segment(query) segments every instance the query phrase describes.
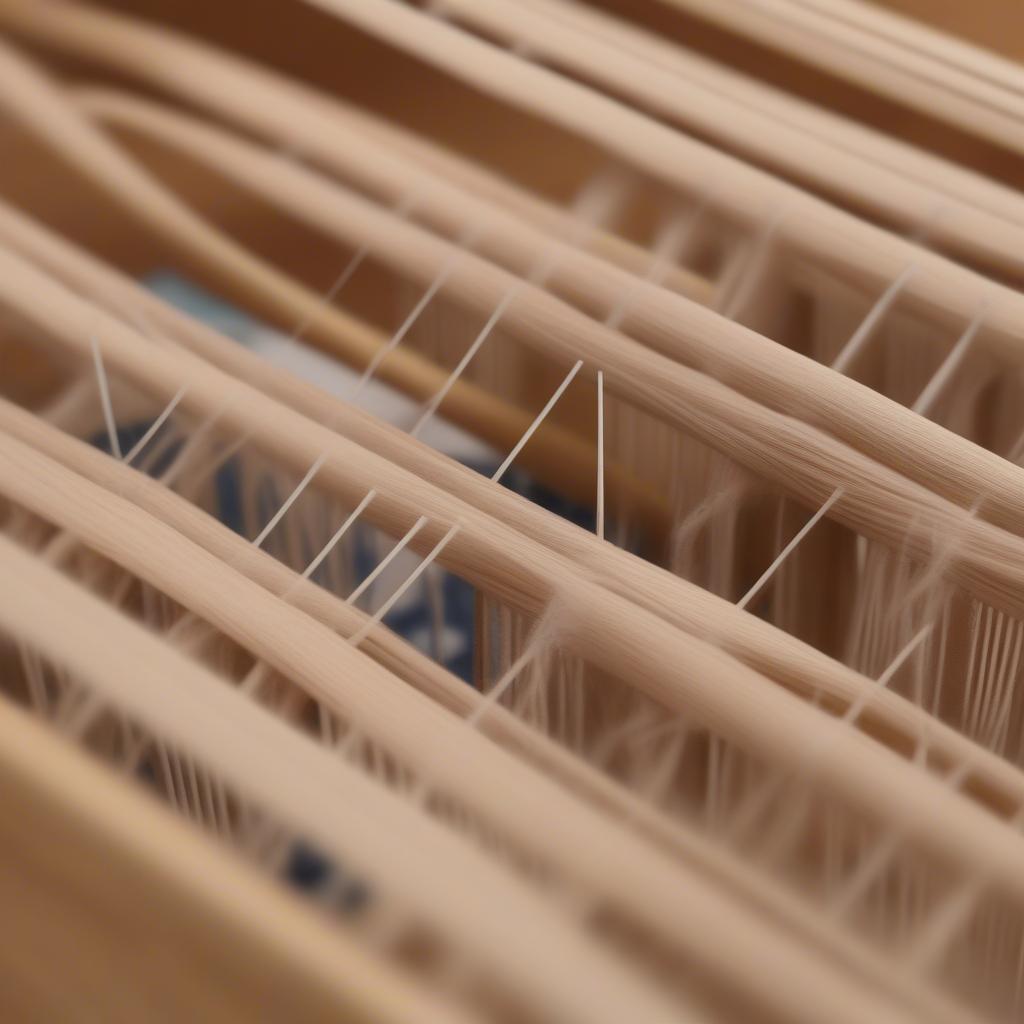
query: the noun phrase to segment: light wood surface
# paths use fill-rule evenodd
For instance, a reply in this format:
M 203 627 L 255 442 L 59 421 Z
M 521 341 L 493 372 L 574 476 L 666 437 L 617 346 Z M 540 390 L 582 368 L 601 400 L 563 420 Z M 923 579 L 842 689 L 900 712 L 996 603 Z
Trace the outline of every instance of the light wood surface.
M 272 884 L 20 710 L 0 698 L 0 905 L 3 909 L 0 937 L 0 1016 L 6 1021 L 140 1022 L 293 1020 L 306 1022 L 381 1021 L 419 1023 L 427 1012 L 436 1023 L 455 1019 L 414 995 L 405 982 Z

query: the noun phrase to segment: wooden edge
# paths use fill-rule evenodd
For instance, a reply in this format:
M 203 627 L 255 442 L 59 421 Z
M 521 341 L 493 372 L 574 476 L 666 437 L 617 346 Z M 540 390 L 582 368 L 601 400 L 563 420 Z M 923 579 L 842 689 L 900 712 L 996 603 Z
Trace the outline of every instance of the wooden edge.
M 0 937 L 0 1016 L 7 1020 L 198 1021 L 449 1021 L 462 1016 L 445 1012 L 431 998 L 415 992 L 409 983 L 226 850 L 220 848 L 7 701 L 0 698 L 0 901 L 4 925 Z

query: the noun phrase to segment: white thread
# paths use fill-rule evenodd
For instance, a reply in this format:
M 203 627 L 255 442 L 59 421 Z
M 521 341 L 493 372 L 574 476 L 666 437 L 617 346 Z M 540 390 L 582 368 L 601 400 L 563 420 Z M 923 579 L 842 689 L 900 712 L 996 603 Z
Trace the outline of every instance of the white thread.
M 843 488 L 837 488 L 827 500 L 790 541 L 761 576 L 737 603 L 736 607 L 743 610 L 778 570 L 782 564 L 843 494 Z
M 831 915 L 840 918 L 847 914 L 857 900 L 869 886 L 877 874 L 898 851 L 903 838 L 898 828 L 890 832 L 878 841 L 868 857 L 858 866 L 853 875 L 839 892 L 833 896 L 827 909 Z M 966 765 L 960 765 L 943 780 L 943 785 L 956 789 L 967 775 L 968 769 Z
M 354 604 L 358 599 L 384 571 L 387 567 L 410 542 L 428 521 L 427 517 L 421 516 L 413 526 L 396 544 L 392 549 L 377 566 L 359 585 L 349 596 L 345 601 L 349 604 Z
M 313 574 L 323 561 L 340 541 L 350 527 L 366 508 L 377 494 L 376 489 L 371 489 L 316 556 L 312 559 L 302 574 L 302 579 L 307 579 Z
M 414 438 L 434 414 L 466 367 L 489 336 L 514 299 L 529 285 L 543 285 L 559 261 L 561 248 L 557 243 L 550 243 L 537 259 L 531 272 L 523 279 L 516 281 L 504 295 L 482 329 L 438 392 L 430 401 L 410 431 Z M 595 224 L 604 220 L 621 190 L 620 183 L 614 178 L 602 176 L 591 181 L 583 188 L 572 206 L 578 219 L 570 235 L 569 245 L 579 245 L 595 228 Z
M 378 624 L 439 555 L 460 529 L 461 524 L 456 522 L 400 586 L 395 590 L 391 596 L 358 631 L 349 638 L 349 643 L 356 647 L 374 627 Z
M 120 461 L 122 454 L 112 407 L 109 391 L 108 380 L 97 339 L 93 336 L 90 341 L 95 369 L 97 377 L 100 399 L 112 454 Z
M 478 235 L 479 231 L 465 232 L 459 244 L 463 248 L 456 249 L 450 254 L 428 288 L 387 343 L 380 348 L 368 365 L 348 400 L 354 401 L 376 372 L 383 361 L 401 342 L 425 309 L 451 276 L 460 261 L 465 258 L 465 248 L 471 245 Z
M 256 538 L 252 542 L 255 547 L 259 548 L 267 537 L 301 495 L 326 460 L 327 452 L 317 458 L 304 477 Z
M 943 362 L 922 390 L 912 407 L 912 411 L 921 415 L 926 415 L 947 384 L 949 380 L 962 363 L 983 321 L 987 311 L 983 308 L 979 311 L 953 347 Z
M 874 693 L 886 686 L 909 655 L 932 629 L 930 625 L 922 628 L 895 657 L 879 677 L 851 704 L 840 720 L 845 724 L 853 725 L 863 708 Z M 734 838 L 740 836 L 774 796 L 780 791 L 786 780 L 786 776 L 778 776 L 774 780 L 767 782 L 747 797 L 734 816 L 730 828 L 730 833 Z M 811 743 L 804 759 L 809 768 L 816 755 L 815 744 Z
M 786 213 L 784 209 L 777 212 L 763 230 L 754 245 L 750 260 L 742 269 L 742 276 L 733 295 L 721 313 L 726 319 L 735 320 L 745 309 L 762 277 L 762 273 L 768 258 L 774 240 L 783 222 Z
M 465 718 L 466 723 L 475 729 L 483 717 L 499 700 L 525 666 L 536 654 L 535 648 L 539 642 L 539 636 L 526 649 L 470 713 Z
M 575 377 L 582 365 L 582 360 L 578 360 L 570 371 L 500 466 L 490 478 L 495 482 L 499 481 L 525 446 Z
M 358 248 L 323 296 L 317 309 L 322 310 L 330 306 L 370 253 L 370 245 L 364 244 Z M 403 220 L 412 210 L 418 200 L 418 195 L 405 197 L 395 208 L 394 215 Z M 310 310 L 292 332 L 291 340 L 300 341 L 312 322 L 316 314 Z
M 831 366 L 835 371 L 841 373 L 870 336 L 877 324 L 916 269 L 916 265 L 911 264 L 890 285 L 849 340 Z M 843 488 L 839 487 L 833 492 L 823 505 L 787 545 L 773 563 L 738 602 L 736 607 L 744 609 L 813 527 L 842 496 Z
M 917 270 L 916 264 L 911 264 L 905 268 L 880 297 L 838 355 L 832 364 L 832 369 L 839 373 L 844 373 L 849 365 L 872 335 L 879 322 L 888 310 L 910 278 Z
M 430 401 L 410 432 L 411 437 L 415 437 L 433 415 L 476 353 L 487 339 L 513 300 L 525 288 L 525 282 L 520 281 L 511 287 L 499 303 L 484 326 L 443 385 Z
M 984 890 L 984 879 L 972 876 L 956 889 L 938 906 L 929 919 L 922 927 L 916 942 L 907 955 L 906 959 L 909 970 L 921 975 L 932 969 Z M 1016 815 L 1010 824 L 1018 831 L 1024 822 L 1024 811 Z
M 677 259 L 680 251 L 690 234 L 696 221 L 696 214 L 688 216 L 680 214 L 672 218 L 658 233 L 653 250 L 653 258 L 643 278 L 632 281 L 609 312 L 604 321 L 605 325 L 616 330 L 622 325 L 637 292 L 646 284 L 660 284 Z
M 137 456 L 167 420 L 185 395 L 187 389 L 183 386 L 174 396 L 168 405 L 128 453 L 124 456 L 123 460 L 126 465 L 130 465 Z
M 921 628 L 896 655 L 884 671 L 871 686 L 854 701 L 850 705 L 842 717 L 842 721 L 850 724 L 854 723 L 859 715 L 875 692 L 885 688 L 899 669 L 916 649 L 930 634 L 934 628 L 934 623 L 929 623 Z

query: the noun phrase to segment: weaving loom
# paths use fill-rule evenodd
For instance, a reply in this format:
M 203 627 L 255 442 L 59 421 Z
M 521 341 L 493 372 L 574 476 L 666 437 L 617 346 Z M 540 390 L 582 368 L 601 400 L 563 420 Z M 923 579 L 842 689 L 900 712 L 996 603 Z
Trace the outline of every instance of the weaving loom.
M 855 0 L 265 0 L 243 5 L 171 0 L 0 0 L 0 966 L 3 1021 L 757 1022 L 1006 1022 L 1024 1019 L 1024 375 L 1024 12 L 1017 3 L 876 5 Z

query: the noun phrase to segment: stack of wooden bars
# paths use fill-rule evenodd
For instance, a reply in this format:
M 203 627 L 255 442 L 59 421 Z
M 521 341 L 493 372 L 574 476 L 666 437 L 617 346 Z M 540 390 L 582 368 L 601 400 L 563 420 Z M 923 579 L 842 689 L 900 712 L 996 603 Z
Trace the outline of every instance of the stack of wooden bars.
M 1011 1022 L 1024 1015 L 1024 465 L 1024 67 L 861 0 L 267 0 L 241 5 L 155 0 L 0 0 L 0 1015 L 4 1021 L 354 1020 L 412 1022 Z M 1024 20 L 993 0 L 990 26 L 1024 54 Z

